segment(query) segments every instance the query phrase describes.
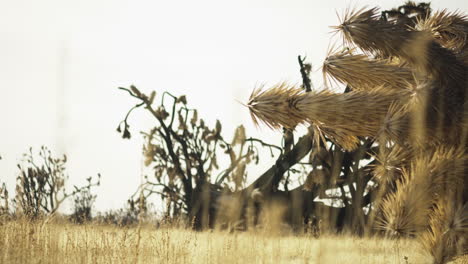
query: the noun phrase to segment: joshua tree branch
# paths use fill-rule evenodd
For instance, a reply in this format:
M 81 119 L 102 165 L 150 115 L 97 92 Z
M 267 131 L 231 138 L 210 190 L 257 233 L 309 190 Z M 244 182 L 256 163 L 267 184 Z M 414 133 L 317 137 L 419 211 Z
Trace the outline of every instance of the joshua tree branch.
M 304 88 L 306 92 L 310 92 L 311 90 L 311 81 L 309 76 L 310 70 L 310 64 L 304 64 L 306 57 L 303 58 L 303 60 L 299 54 L 298 59 L 298 60 L 300 67 L 300 72 L 302 77 L 303 83 Z
M 271 153 L 273 156 L 272 148 L 276 149 L 280 151 L 280 154 L 283 154 L 283 149 L 281 147 L 274 145 L 266 143 L 263 141 L 259 139 L 250 137 L 245 140 L 247 142 L 255 142 L 260 143 L 263 147 L 267 147 L 270 148 Z
M 182 168 L 180 161 L 177 155 L 174 151 L 174 145 L 171 138 L 174 134 L 171 128 L 166 125 L 163 119 L 159 116 L 151 105 L 152 103 L 147 96 L 143 94 L 135 87 L 131 85 L 131 91 L 126 88 L 119 87 L 119 89 L 129 92 L 132 96 L 142 101 L 142 103 L 159 122 L 167 137 L 162 137 L 165 141 L 169 155 L 173 161 L 175 169 L 180 176 L 184 189 L 187 199 L 191 196 L 192 190 L 192 182 L 190 178 L 189 180 L 189 175 L 185 175 L 185 173 Z M 176 98 L 169 93 L 165 92 L 162 100 L 164 100 L 164 95 L 168 95 L 174 98 Z M 175 111 L 172 115 L 174 116 Z
M 216 185 L 220 185 L 229 175 L 237 166 L 241 161 L 249 156 L 249 154 L 246 154 L 238 158 L 233 162 L 231 164 L 229 168 L 225 170 L 216 177 L 215 183 Z
M 297 163 L 305 157 L 310 151 L 312 147 L 312 131 L 310 128 L 308 133 L 299 139 L 299 140 L 294 146 L 291 151 L 283 155 L 280 155 L 277 160 L 276 163 L 265 172 L 246 189 L 248 190 L 252 190 L 256 188 L 264 188 L 273 187 L 280 181 L 283 174 L 291 167 Z

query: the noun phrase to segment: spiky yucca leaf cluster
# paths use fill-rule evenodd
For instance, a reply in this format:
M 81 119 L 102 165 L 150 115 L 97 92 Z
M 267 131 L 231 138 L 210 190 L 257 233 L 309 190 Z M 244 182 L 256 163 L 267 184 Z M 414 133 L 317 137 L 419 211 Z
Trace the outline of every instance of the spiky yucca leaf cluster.
M 404 57 L 405 54 L 404 47 L 418 38 L 418 34 L 413 31 L 409 31 L 406 26 L 381 20 L 379 15 L 378 8 L 363 8 L 359 10 L 348 10 L 343 18 L 342 23 L 334 28 L 342 32 L 345 43 L 349 46 L 354 44 L 368 54 L 377 55 L 381 57 L 386 58 L 394 56 L 399 57 Z
M 463 206 L 457 206 L 451 201 L 441 199 L 438 200 L 431 213 L 429 223 L 429 229 L 420 236 L 420 240 L 423 246 L 434 258 L 434 263 L 446 263 L 458 255 L 468 254 L 468 203 Z
M 258 125 L 262 122 L 272 129 L 280 129 L 281 127 L 285 127 L 291 129 L 304 121 L 304 117 L 300 115 L 294 106 L 303 91 L 293 86 L 286 83 L 282 83 L 267 90 L 262 90 L 262 86 L 256 89 L 252 92 L 247 105 L 250 111 L 251 116 L 255 124 Z
M 374 166 L 373 172 L 376 178 L 381 184 L 386 185 L 391 184 L 400 178 L 402 173 L 401 168 L 410 162 L 411 155 L 408 150 L 399 146 L 392 146 L 388 147 L 383 145 L 379 146 L 379 150 L 378 154 L 374 158 L 379 162 Z
M 410 69 L 391 63 L 387 60 L 371 58 L 363 54 L 356 54 L 351 50 L 347 49 L 340 52 L 335 52 L 329 55 L 325 60 L 322 69 L 323 69 L 324 79 L 330 78 L 345 84 L 349 85 L 352 90 L 367 90 L 374 89 L 381 86 L 385 86 L 389 89 L 403 89 L 408 86 L 414 84 L 414 77 L 412 72 Z
M 355 59 L 353 64 L 344 56 L 338 57 L 349 67 L 330 67 L 326 61 L 324 69 L 328 74 L 352 86 L 364 88 L 373 81 L 364 81 L 367 79 L 389 83 L 382 79 L 383 72 L 387 72 L 388 76 L 393 76 L 393 82 L 401 88 L 411 86 L 416 88 L 412 90 L 419 92 L 413 94 L 425 94 L 424 104 L 418 104 L 409 111 L 413 116 L 417 116 L 417 122 L 412 123 L 425 129 L 429 127 L 433 131 L 424 135 L 430 135 L 435 132 L 439 139 L 451 135 L 453 131 L 458 131 L 462 122 L 466 122 L 463 118 L 463 110 L 465 103 L 465 99 L 467 80 L 467 68 L 460 59 L 460 55 L 455 54 L 450 50 L 443 47 L 433 40 L 433 36 L 429 32 L 412 30 L 408 26 L 397 23 L 392 23 L 377 18 L 377 9 L 371 8 L 348 13 L 341 25 L 337 27 L 343 34 L 345 40 L 366 52 L 381 57 L 391 58 L 407 65 L 404 69 L 409 69 L 409 73 L 399 72 L 400 77 L 394 77 L 397 73 L 397 66 L 381 61 L 378 68 L 374 62 L 375 58 L 359 61 Z M 450 17 L 458 23 L 444 23 L 461 25 L 464 17 L 460 15 L 454 17 L 446 15 L 445 18 Z M 340 61 L 335 59 L 333 63 L 340 66 Z M 407 85 L 400 85 L 403 80 Z M 454 39 L 460 40 L 464 39 L 459 37 Z M 418 97 L 411 97 L 410 101 Z M 459 134 L 454 137 L 459 139 Z M 363 73 L 358 74 L 362 69 Z M 415 76 L 414 80 L 410 75 Z
M 384 118 L 390 105 L 402 98 L 403 91 L 395 91 L 379 88 L 361 91 L 353 91 L 349 93 L 335 93 L 325 90 L 305 93 L 302 89 L 287 85 L 281 84 L 265 91 L 255 90 L 247 105 L 251 112 L 254 121 L 258 124 L 258 118 L 271 127 L 277 129 L 282 127 L 293 128 L 300 124 L 307 123 L 314 126 L 323 133 L 329 136 L 345 149 L 353 150 L 359 141 L 357 137 L 374 137 L 380 129 Z
M 340 136 L 340 138 L 353 137 L 371 137 L 375 136 L 380 129 L 382 121 L 386 114 L 390 105 L 402 98 L 402 91 L 393 91 L 382 88 L 377 88 L 367 91 L 354 91 L 347 93 L 341 93 L 337 94 L 326 90 L 318 92 L 313 92 L 305 93 L 301 100 L 295 105 L 307 122 L 323 128 L 324 131 L 328 131 L 333 130 L 335 134 Z M 349 151 L 354 149 L 347 142 L 336 142 Z
M 382 211 L 382 215 L 378 220 L 376 226 L 380 229 L 385 231 L 387 235 L 397 237 L 413 236 L 427 227 L 427 217 L 431 205 L 430 198 L 430 194 L 427 192 L 428 186 L 415 186 L 409 171 L 403 171 L 401 180 L 397 181 L 396 186 L 397 192 L 391 193 L 385 197 L 381 205 Z
M 382 204 L 382 216 L 377 227 L 394 236 L 410 236 L 414 235 L 418 232 L 424 230 L 427 224 L 427 218 L 434 199 L 441 198 L 456 193 L 460 193 L 458 189 L 463 184 L 463 180 L 467 166 L 468 159 L 463 149 L 440 147 L 432 154 L 425 151 L 415 154 L 416 158 L 412 161 L 408 169 L 402 168 L 400 179 L 397 182 L 395 192 L 388 195 L 384 200 Z M 388 177 L 387 171 L 382 172 L 382 168 L 375 171 L 380 172 L 383 177 Z M 387 157 L 391 158 L 392 156 L 397 154 L 401 155 L 400 150 L 395 153 L 388 153 Z M 387 162 L 381 158 L 380 161 Z M 400 162 L 404 163 L 404 159 Z
M 433 35 L 435 40 L 443 47 L 449 49 L 456 51 L 461 51 L 466 48 L 468 36 L 468 20 L 467 16 L 459 12 L 450 12 L 447 10 L 436 11 L 432 16 L 425 19 L 420 19 L 414 28 L 419 31 L 429 31 Z
M 336 29 L 342 32 L 345 42 L 352 46 L 353 44 L 369 55 L 375 55 L 379 57 L 388 58 L 395 57 L 402 61 L 410 64 L 414 72 L 444 81 L 443 85 L 455 85 L 452 83 L 446 83 L 452 79 L 461 80 L 466 74 L 466 68 L 458 64 L 454 54 L 449 50 L 445 49 L 435 42 L 431 33 L 425 30 L 421 31 L 412 30 L 407 24 L 392 23 L 378 18 L 376 7 L 369 9 L 362 9 L 355 12 L 352 11 L 345 15 L 344 21 Z M 456 17 L 463 21 L 463 16 Z M 458 29 L 457 33 L 462 35 Z M 465 85 L 464 81 L 461 85 Z
M 456 193 L 458 188 L 463 188 L 463 184 L 467 169 L 468 169 L 468 157 L 464 147 L 451 147 L 443 146 L 430 151 L 425 150 L 421 154 L 417 154 L 414 162 L 416 167 L 425 168 L 425 170 L 423 174 L 424 180 L 429 181 L 432 185 L 431 189 L 433 194 L 443 196 Z M 413 172 L 414 177 L 419 177 L 418 172 Z
M 300 95 L 301 91 L 285 84 L 280 84 L 266 91 L 255 90 L 250 99 L 249 105 L 254 121 L 258 123 L 257 118 L 274 128 L 285 127 L 292 128 L 298 124 L 306 122 L 313 124 L 320 131 L 328 135 L 345 148 L 349 150 L 355 146 L 360 136 L 376 136 L 378 131 L 390 136 L 389 140 L 402 141 L 398 139 L 412 133 L 415 144 L 425 144 L 428 140 L 436 142 L 456 142 L 459 138 L 458 132 L 465 122 L 463 112 L 466 89 L 466 66 L 461 63 L 454 54 L 437 44 L 428 32 L 412 31 L 405 25 L 389 22 L 378 18 L 376 7 L 347 13 L 341 25 L 336 28 L 342 31 L 346 41 L 353 43 L 361 49 L 385 57 L 392 57 L 394 61 L 406 62 L 406 66 L 398 65 L 388 59 L 369 58 L 364 55 L 354 54 L 348 51 L 328 56 L 323 68 L 325 74 L 336 80 L 345 83 L 354 91 L 379 90 L 383 98 L 373 95 L 376 100 L 385 101 L 380 108 L 365 98 L 372 98 L 371 94 L 338 95 L 325 92 L 313 92 L 309 97 Z M 350 103 L 355 99 L 361 100 L 362 105 L 369 103 L 369 107 L 361 110 L 352 110 L 348 107 L 358 107 L 359 103 Z M 364 123 L 358 113 L 368 113 L 369 121 Z M 411 7 L 420 7 L 412 3 L 406 3 L 405 8 L 411 11 Z M 388 100 L 390 94 L 395 96 L 398 89 L 400 96 Z M 397 106 L 389 109 L 391 102 L 397 102 Z M 386 118 L 382 118 L 382 111 L 386 111 Z M 351 117 L 353 111 L 358 115 Z

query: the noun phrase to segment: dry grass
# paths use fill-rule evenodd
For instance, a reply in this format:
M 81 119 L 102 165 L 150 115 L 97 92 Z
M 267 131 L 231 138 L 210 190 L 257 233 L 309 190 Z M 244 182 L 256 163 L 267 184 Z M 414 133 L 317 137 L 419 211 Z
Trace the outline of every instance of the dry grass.
M 18 221 L 4 223 L 0 230 L 0 263 L 6 263 L 430 263 L 430 257 L 423 254 L 416 240 L 405 239 L 397 240 L 389 240 L 378 238 L 358 238 L 350 236 L 323 236 L 319 239 L 304 235 L 294 236 L 290 234 L 276 235 L 259 232 L 250 233 L 196 232 L 181 229 L 165 228 L 157 229 L 149 227 L 135 228 L 120 228 L 108 226 L 85 225 L 81 226 L 66 224 L 43 224 Z M 403 259 L 408 257 L 408 262 Z

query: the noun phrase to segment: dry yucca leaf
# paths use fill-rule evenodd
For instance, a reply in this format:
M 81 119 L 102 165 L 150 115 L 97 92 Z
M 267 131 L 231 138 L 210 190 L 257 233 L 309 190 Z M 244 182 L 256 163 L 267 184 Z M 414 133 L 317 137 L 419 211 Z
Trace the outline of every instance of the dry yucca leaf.
M 257 126 L 261 122 L 274 129 L 280 129 L 284 127 L 292 129 L 297 125 L 303 122 L 305 117 L 299 115 L 294 106 L 304 91 L 286 83 L 281 83 L 263 91 L 263 87 L 260 87 L 254 90 L 251 95 L 247 104 L 254 122 Z
M 413 236 L 427 227 L 427 217 L 431 204 L 431 198 L 429 192 L 427 192 L 428 184 L 421 186 L 414 185 L 412 178 L 411 180 L 410 172 L 403 170 L 401 180 L 397 181 L 396 186 L 396 190 L 394 193 L 390 193 L 383 201 L 381 205 L 382 215 L 377 219 L 376 226 L 379 229 L 385 231 L 386 235 L 397 237 Z
M 462 132 L 464 124 L 464 93 L 461 87 L 453 87 L 442 86 L 439 81 L 422 81 L 408 87 L 408 96 L 400 101 L 402 108 L 397 108 L 392 111 L 389 110 L 389 116 L 385 120 L 383 128 L 385 135 L 395 141 L 397 135 L 407 135 L 403 138 L 410 138 L 413 146 L 423 146 L 431 145 L 435 146 L 442 143 L 453 144 L 458 144 L 461 140 Z
M 440 146 L 442 147 L 432 148 L 431 152 L 427 150 L 420 150 L 421 153 L 415 155 L 413 163 L 413 170 L 412 175 L 416 178 L 416 182 L 421 181 L 427 181 L 431 183 L 431 193 L 441 195 L 462 192 L 465 173 L 468 168 L 468 156 L 465 149 L 462 147 L 456 147 Z
M 377 88 L 367 91 L 354 91 L 347 93 L 334 93 L 328 90 L 314 91 L 305 93 L 301 89 L 286 85 L 282 83 L 264 91 L 254 90 L 247 105 L 256 124 L 262 121 L 270 127 L 278 129 L 282 127 L 293 128 L 299 124 L 304 123 L 314 125 L 315 129 L 334 140 L 345 149 L 350 150 L 354 149 L 359 141 L 357 137 L 372 137 L 376 135 L 380 128 L 390 105 L 404 97 L 405 91 L 393 91 L 382 88 Z
M 344 41 L 348 45 L 354 44 L 366 53 L 380 56 L 386 58 L 393 56 L 399 56 L 401 47 L 411 39 L 412 32 L 409 31 L 405 26 L 384 21 L 379 19 L 380 15 L 377 8 L 364 8 L 357 10 L 348 9 L 345 14 L 339 26 L 332 27 L 342 32 Z
M 378 9 L 373 8 L 369 9 L 361 9 L 357 11 L 351 11 L 346 14 L 342 23 L 334 28 L 342 32 L 345 42 L 349 44 L 353 44 L 369 55 L 375 55 L 381 58 L 397 57 L 405 62 L 409 63 L 413 72 L 425 74 L 432 78 L 440 79 L 446 74 L 457 75 L 466 73 L 461 69 L 451 69 L 456 72 L 450 73 L 450 69 L 454 61 L 455 55 L 448 50 L 443 49 L 440 45 L 435 42 L 431 33 L 424 31 L 415 31 L 404 25 L 393 23 L 378 19 Z
M 468 19 L 466 15 L 458 11 L 452 12 L 445 9 L 436 12 L 431 16 L 419 20 L 415 27 L 416 30 L 425 31 L 429 31 L 440 45 L 448 49 L 459 51 L 463 50 L 466 46 L 468 38 Z
M 410 130 L 409 117 L 408 107 L 401 102 L 407 102 L 407 99 L 392 103 L 389 107 L 387 112 L 383 120 L 379 131 L 376 137 L 379 142 L 384 146 L 387 141 L 392 141 L 402 145 L 406 142 Z
M 334 52 L 328 55 L 322 67 L 325 80 L 335 80 L 350 86 L 352 90 L 368 90 L 382 86 L 389 89 L 403 89 L 409 85 L 414 84 L 414 79 L 412 71 L 410 69 L 395 64 L 386 59 L 376 59 L 370 58 L 366 55 L 362 54 L 355 54 L 352 50 L 346 49 L 340 52 Z
M 428 213 L 432 211 L 431 207 L 435 199 L 461 193 L 463 190 L 463 185 L 468 159 L 464 149 L 460 148 L 442 146 L 437 148 L 421 149 L 413 151 L 411 164 L 405 168 L 400 163 L 401 173 L 400 179 L 396 183 L 396 191 L 388 195 L 384 200 L 381 206 L 382 212 L 382 216 L 378 222 L 378 228 L 386 231 L 393 235 L 400 236 L 405 235 L 413 235 L 419 231 L 422 231 L 427 224 Z M 392 154 L 395 156 L 399 155 L 398 151 L 391 153 L 391 151 L 383 151 L 383 155 L 377 159 L 382 163 L 374 170 L 383 178 L 387 176 L 388 168 L 379 166 L 392 165 Z M 457 204 L 454 199 L 451 204 Z
M 334 130 L 334 133 L 346 136 L 364 137 L 368 136 L 372 137 L 375 136 L 380 127 L 390 105 L 401 98 L 402 93 L 391 91 L 381 88 L 376 88 L 369 91 L 354 91 L 347 93 L 334 93 L 327 90 L 305 94 L 302 98 L 297 101 L 296 106 L 302 116 L 306 116 L 306 122 L 317 124 L 329 130 Z
M 399 179 L 401 175 L 401 168 L 405 167 L 408 163 L 411 157 L 411 153 L 406 149 L 397 145 L 392 146 L 388 147 L 381 144 L 379 147 L 379 153 L 373 157 L 378 161 L 373 167 L 373 173 L 378 181 L 384 184 L 392 183 Z
M 430 228 L 419 236 L 419 240 L 423 246 L 424 249 L 431 254 L 435 263 L 445 263 L 458 256 L 468 253 L 468 240 L 466 239 L 468 236 L 468 204 L 461 206 L 456 205 L 453 201 L 445 199 L 439 199 L 431 212 L 429 220 Z

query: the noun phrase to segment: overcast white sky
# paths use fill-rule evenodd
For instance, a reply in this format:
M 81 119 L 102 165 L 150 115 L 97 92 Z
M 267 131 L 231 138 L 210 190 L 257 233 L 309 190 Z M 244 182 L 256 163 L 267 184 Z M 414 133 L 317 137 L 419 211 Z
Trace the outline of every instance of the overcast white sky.
M 0 0 L 0 80 L 1 84 L 0 111 L 1 130 L 0 137 L 0 181 L 6 181 L 12 193 L 18 170 L 16 166 L 22 155 L 30 147 L 49 146 L 56 154 L 67 153 L 69 159 L 67 167 L 71 185 L 83 183 L 88 176 L 102 173 L 102 184 L 97 190 L 97 209 L 120 208 L 139 185 L 142 168 L 141 150 L 142 140 L 137 132 L 149 128 L 153 122 L 144 111 L 135 112 L 131 121 L 133 136 L 130 141 L 122 139 L 115 131 L 118 123 L 135 101 L 115 88 L 134 84 L 144 91 L 155 90 L 160 93 L 166 90 L 177 95 L 186 94 L 190 105 L 199 110 L 199 114 L 213 126 L 216 119 L 222 120 L 224 136 L 229 140 L 236 125 L 244 124 L 249 135 L 280 144 L 280 135 L 265 128 L 255 129 L 246 108 L 234 100 L 246 101 L 252 90 L 258 84 L 273 84 L 285 80 L 300 84 L 296 55 L 306 55 L 316 71 L 322 63 L 331 37 L 329 25 L 338 25 L 337 12 L 341 14 L 347 6 L 378 5 L 385 9 L 400 5 L 404 1 L 342 1 L 334 0 L 320 1 L 292 0 L 288 1 L 254 0 L 225 1 L 213 0 L 178 1 L 106 0 L 39 0 Z M 467 12 L 467 1 L 440 0 L 431 2 L 434 9 L 445 8 Z M 321 74 L 317 71 L 312 78 L 316 87 L 322 85 Z M 271 165 L 273 161 L 268 160 L 255 169 L 256 173 Z

